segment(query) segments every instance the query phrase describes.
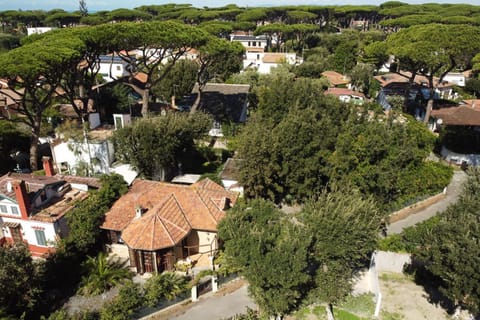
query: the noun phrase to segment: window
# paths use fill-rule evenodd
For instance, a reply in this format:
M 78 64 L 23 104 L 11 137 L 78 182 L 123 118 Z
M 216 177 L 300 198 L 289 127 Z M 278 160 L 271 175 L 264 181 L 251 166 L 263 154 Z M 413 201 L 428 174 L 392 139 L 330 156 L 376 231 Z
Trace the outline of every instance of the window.
M 251 42 L 249 40 L 248 42 L 248 47 L 250 47 L 251 46 Z
M 257 41 L 253 41 L 252 44 L 253 47 L 255 47 L 257 43 L 255 42 Z
M 0 205 L 0 212 L 5 213 L 7 213 L 7 207 L 4 205 Z
M 47 244 L 44 230 L 34 230 L 38 245 L 42 246 L 46 246 Z
M 117 71 L 121 71 L 121 66 L 119 65 L 117 65 L 116 68 Z
M 17 207 L 13 206 L 12 205 L 11 210 L 12 214 L 16 215 L 20 215 L 19 214 Z

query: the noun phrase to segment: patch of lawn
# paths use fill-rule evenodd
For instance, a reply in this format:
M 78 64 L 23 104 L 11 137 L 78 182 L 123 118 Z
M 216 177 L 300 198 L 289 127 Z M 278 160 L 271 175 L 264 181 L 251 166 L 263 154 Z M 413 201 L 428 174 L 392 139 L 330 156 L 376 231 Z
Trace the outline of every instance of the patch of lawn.
M 340 308 L 355 314 L 365 317 L 369 317 L 373 315 L 375 309 L 374 294 L 363 294 L 356 296 L 348 296 L 339 306 Z
M 364 320 L 364 319 L 345 310 L 339 309 L 334 309 L 334 315 L 336 320 Z

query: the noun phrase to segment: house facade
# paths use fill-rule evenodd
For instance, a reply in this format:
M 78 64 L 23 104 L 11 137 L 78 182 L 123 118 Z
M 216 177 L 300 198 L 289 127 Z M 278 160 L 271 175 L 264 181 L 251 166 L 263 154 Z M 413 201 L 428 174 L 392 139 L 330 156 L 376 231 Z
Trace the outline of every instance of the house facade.
M 252 35 L 240 35 L 232 34 L 229 39 L 233 42 L 240 42 L 244 47 L 247 53 L 250 52 L 264 52 L 266 49 L 268 45 L 268 40 L 266 36 L 264 35 L 260 35 L 256 36 Z
M 122 196 L 105 215 L 105 221 L 101 227 L 104 231 L 108 243 L 113 246 L 122 246 L 127 249 L 131 267 L 141 274 L 148 272 L 158 272 L 174 269 L 176 263 L 192 263 L 198 265 L 209 265 L 210 259 L 218 249 L 217 224 L 225 215 L 226 210 L 235 204 L 238 197 L 237 193 L 227 191 L 219 185 L 208 179 L 189 185 L 182 185 L 144 180 L 135 180 L 128 193 Z
M 70 183 L 63 177 L 53 176 L 53 167 L 49 158 L 44 156 L 44 168 L 47 176 L 37 176 L 30 174 L 10 173 L 0 177 L 0 244 L 24 243 L 28 247 L 33 257 L 41 257 L 54 251 L 57 241 L 68 234 L 68 228 L 64 216 L 73 207 L 75 202 L 86 198 L 88 186 L 79 180 L 74 183 Z
M 352 103 L 357 105 L 361 105 L 366 101 L 366 97 L 363 93 L 344 88 L 329 88 L 324 92 L 326 96 L 327 95 L 332 95 L 336 97 L 341 101 L 347 103 Z
M 302 62 L 297 60 L 296 53 L 276 53 L 264 52 L 246 51 L 245 57 L 243 61 L 243 65 L 244 69 L 252 68 L 257 70 L 260 74 L 269 74 L 273 68 L 285 63 L 290 65 L 294 65 Z

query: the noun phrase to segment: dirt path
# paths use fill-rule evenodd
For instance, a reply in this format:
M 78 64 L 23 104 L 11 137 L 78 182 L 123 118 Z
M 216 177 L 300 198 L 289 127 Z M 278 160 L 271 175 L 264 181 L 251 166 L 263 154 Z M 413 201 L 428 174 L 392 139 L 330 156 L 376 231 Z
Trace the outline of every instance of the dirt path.
M 417 320 L 425 319 L 446 320 L 452 319 L 443 308 L 428 301 L 428 296 L 423 287 L 416 285 L 413 281 L 403 274 L 391 273 L 381 273 L 379 276 L 380 284 L 380 288 L 383 298 L 381 308 L 382 312 L 387 312 L 398 316 L 394 319 Z

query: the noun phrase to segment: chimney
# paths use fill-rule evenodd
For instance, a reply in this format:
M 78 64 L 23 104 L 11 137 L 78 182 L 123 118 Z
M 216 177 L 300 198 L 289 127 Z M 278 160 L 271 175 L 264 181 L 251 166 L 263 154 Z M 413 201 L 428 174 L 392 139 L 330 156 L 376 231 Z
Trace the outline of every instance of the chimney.
M 54 171 L 53 165 L 50 157 L 46 156 L 45 155 L 42 159 L 43 164 L 43 168 L 45 172 L 45 175 L 51 177 L 53 176 L 55 172 Z
M 17 202 L 19 206 L 21 214 L 22 219 L 26 220 L 27 219 L 28 219 L 30 208 L 30 201 L 29 201 L 25 183 L 23 180 L 13 180 L 13 188 L 15 192 Z
M 220 206 L 222 209 L 223 210 L 227 210 L 231 208 L 231 206 L 230 199 L 226 197 L 223 197 L 221 200 Z
M 135 209 L 135 218 L 140 218 L 142 216 L 143 212 L 143 208 L 139 205 L 137 205 Z

